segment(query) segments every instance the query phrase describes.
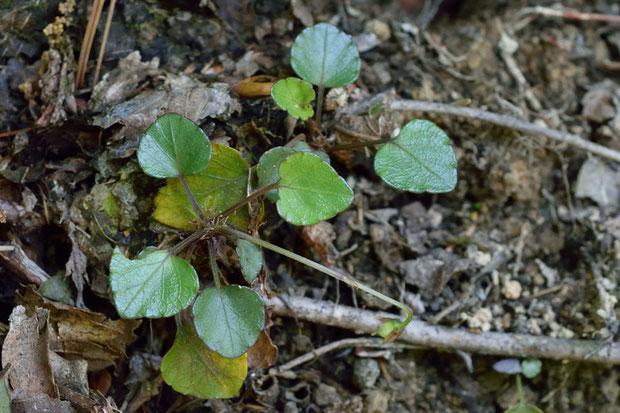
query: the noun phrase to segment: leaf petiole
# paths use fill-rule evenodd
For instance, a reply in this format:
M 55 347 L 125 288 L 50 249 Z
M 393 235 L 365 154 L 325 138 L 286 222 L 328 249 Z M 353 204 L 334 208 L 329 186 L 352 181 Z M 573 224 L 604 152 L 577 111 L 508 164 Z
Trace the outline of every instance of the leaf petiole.
M 183 174 L 179 174 L 178 178 L 181 182 L 187 197 L 189 200 L 193 208 L 199 219 L 201 225 L 205 225 L 206 219 L 193 193 L 190 188 L 186 178 Z
M 375 290 L 369 286 L 357 280 L 348 274 L 339 272 L 309 259 L 256 237 L 246 233 L 230 228 L 223 228 L 220 232 L 252 242 L 264 248 L 271 250 L 301 263 L 335 278 L 353 287 L 361 290 L 379 299 L 397 307 L 405 312 L 407 316 L 404 320 L 395 327 L 400 331 L 412 320 L 412 311 L 404 304 Z
M 214 247 L 213 241 L 210 239 L 208 243 L 209 263 L 212 273 L 215 285 L 218 290 L 221 288 L 220 273 L 219 269 L 217 265 Z
M 265 186 L 255 191 L 244 199 L 242 199 L 224 211 L 220 213 L 217 217 L 218 220 L 226 217 L 232 214 L 237 210 L 247 204 L 251 202 L 260 196 L 263 195 L 272 190 L 278 188 L 278 182 Z
M 325 86 L 321 84 L 321 85 L 318 86 L 317 103 L 315 120 L 317 124 L 319 129 L 321 129 L 321 124 L 322 110 L 324 95 L 325 90 Z

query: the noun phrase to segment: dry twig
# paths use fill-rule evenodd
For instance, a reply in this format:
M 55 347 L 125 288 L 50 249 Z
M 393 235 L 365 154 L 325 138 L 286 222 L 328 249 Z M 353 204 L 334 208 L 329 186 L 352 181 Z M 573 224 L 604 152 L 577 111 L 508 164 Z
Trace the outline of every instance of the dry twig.
M 585 13 L 573 10 L 568 10 L 556 9 L 540 6 L 524 8 L 518 13 L 520 16 L 533 14 L 551 17 L 557 17 L 570 20 L 593 21 L 611 23 L 620 23 L 620 16 L 607 14 L 593 13 Z
M 103 34 L 102 40 L 96 65 L 95 70 L 92 87 L 94 88 L 98 81 L 99 76 L 102 63 L 107 43 L 110 28 L 115 8 L 116 0 L 111 0 L 109 7 Z
M 620 343 L 613 343 L 597 352 L 601 345 L 598 341 L 554 338 L 539 336 L 493 332 L 476 334 L 463 329 L 453 329 L 437 326 L 432 326 L 420 321 L 412 321 L 405 329 L 399 339 L 410 344 L 448 350 L 460 350 L 474 353 L 514 357 L 599 362 L 610 364 L 620 364 Z M 378 313 L 335 304 L 330 302 L 313 300 L 308 298 L 292 296 L 284 296 L 287 305 L 278 297 L 266 300 L 266 304 L 272 308 L 273 314 L 290 317 L 294 315 L 300 319 L 366 333 L 374 333 L 382 323 L 380 317 L 394 317 L 385 313 Z M 583 358 L 593 351 L 596 352 L 587 360 Z
M 22 248 L 14 241 L 12 244 L 13 249 L 9 251 L 5 250 L 0 252 L 0 263 L 8 269 L 19 276 L 25 281 L 39 286 L 41 283 L 50 279 L 50 277 L 38 264 L 28 257 Z
M 620 152 L 586 140 L 576 135 L 540 126 L 509 116 L 481 110 L 465 107 L 460 107 L 447 104 L 410 100 L 394 100 L 386 104 L 388 110 L 393 110 L 427 112 L 445 114 L 474 119 L 530 134 L 537 135 L 541 135 L 549 138 L 615 161 L 620 162 Z
M 273 375 L 286 375 L 286 372 L 302 364 L 335 350 L 342 348 L 359 346 L 364 347 L 369 347 L 389 349 L 409 349 L 414 348 L 414 346 L 398 343 L 383 343 L 383 340 L 379 338 L 349 338 L 330 343 L 293 359 L 284 364 L 274 368 L 270 369 L 269 373 Z
M 89 56 L 94 39 L 97 27 L 101 14 L 105 0 L 94 0 L 88 22 L 86 30 L 81 47 L 78 63 L 77 72 L 75 80 L 75 86 L 77 90 L 84 82 Z

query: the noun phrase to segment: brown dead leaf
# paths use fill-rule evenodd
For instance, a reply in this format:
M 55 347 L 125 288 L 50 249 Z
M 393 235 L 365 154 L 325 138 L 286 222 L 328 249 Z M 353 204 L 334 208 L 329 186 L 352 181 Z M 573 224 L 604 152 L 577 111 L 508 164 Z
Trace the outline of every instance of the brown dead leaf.
M 304 26 L 309 27 L 314 25 L 314 20 L 310 8 L 305 5 L 302 0 L 292 0 L 291 5 L 292 11 L 294 16 L 301 21 Z
M 303 227 L 302 234 L 302 238 L 308 246 L 318 253 L 323 263 L 332 266 L 335 262 L 335 258 L 333 254 L 330 250 L 331 243 L 337 238 L 333 226 L 329 222 L 323 221 L 315 225 Z
M 89 387 L 100 392 L 102 395 L 107 395 L 111 387 L 112 381 L 112 377 L 110 373 L 106 368 L 97 372 L 92 373 L 89 378 Z
M 43 102 L 42 116 L 37 120 L 37 125 L 43 127 L 55 124 L 68 118 L 66 109 L 70 110 L 73 114 L 77 112 L 77 108 L 75 98 L 73 94 L 74 90 L 74 72 L 75 64 L 71 47 L 71 42 L 67 42 L 69 46 L 60 46 L 59 49 L 52 48 L 43 54 L 42 60 L 42 65 L 43 73 L 40 80 L 41 90 L 41 99 Z
M 41 308 L 36 309 L 30 317 L 26 313 L 26 309 L 22 306 L 16 306 L 9 318 L 11 327 L 2 347 L 2 366 L 12 365 L 8 375 L 11 392 L 11 398 L 21 400 L 29 399 L 39 395 L 46 395 L 55 399 L 59 397 L 58 389 L 54 381 L 48 347 L 48 327 L 49 311 Z
M 68 235 L 71 241 L 72 246 L 70 255 L 65 267 L 67 276 L 70 276 L 77 290 L 76 306 L 79 308 L 85 308 L 83 297 L 83 293 L 84 285 L 89 282 L 87 271 L 88 260 L 85 254 L 81 250 L 74 234 L 76 229 L 73 223 L 69 222 L 69 231 Z
M 274 365 L 278 354 L 278 348 L 272 342 L 268 334 L 263 330 L 260 334 L 256 343 L 248 349 L 247 356 L 248 369 L 260 368 L 265 369 Z
M 237 108 L 237 102 L 229 96 L 229 85 L 224 83 L 205 84 L 183 73 L 176 75 L 168 74 L 163 85 L 156 89 L 143 92 L 131 99 L 116 105 L 102 116 L 95 118 L 93 123 L 106 129 L 118 123 L 126 127 L 121 136 L 114 136 L 117 140 L 123 137 L 134 139 L 143 134 L 146 129 L 160 116 L 166 113 L 177 113 L 193 121 L 198 122 L 208 117 L 212 118 L 227 117 Z
M 50 311 L 49 323 L 50 327 L 50 349 L 69 359 L 83 359 L 88 361 L 88 371 L 95 371 L 113 364 L 114 360 L 125 356 L 125 347 L 137 338 L 133 332 L 142 321 L 125 319 L 117 320 L 109 320 L 105 315 L 50 301 L 44 298 L 36 292 L 32 286 L 28 286 L 16 294 L 16 302 L 25 306 L 31 313 L 36 306 L 44 308 Z
M 81 394 L 83 396 L 88 396 L 89 392 L 89 388 L 87 372 L 88 363 L 83 360 L 68 360 L 64 358 L 52 351 L 49 351 L 50 360 L 55 382 L 59 388 L 64 387 L 70 388 L 74 392 Z M 60 390 L 61 398 L 65 399 L 62 395 L 62 390 Z
M 269 97 L 271 94 L 271 89 L 277 80 L 274 77 L 266 75 L 258 75 L 242 79 L 230 88 L 241 97 L 255 98 L 256 97 Z
M 155 75 L 159 66 L 159 57 L 154 57 L 151 61 L 145 62 L 141 62 L 141 56 L 139 51 L 134 51 L 119 60 L 117 68 L 103 76 L 102 80 L 95 85 L 92 95 L 88 104 L 90 110 L 96 112 L 110 107 L 123 101 L 134 92 L 143 81 L 149 76 Z

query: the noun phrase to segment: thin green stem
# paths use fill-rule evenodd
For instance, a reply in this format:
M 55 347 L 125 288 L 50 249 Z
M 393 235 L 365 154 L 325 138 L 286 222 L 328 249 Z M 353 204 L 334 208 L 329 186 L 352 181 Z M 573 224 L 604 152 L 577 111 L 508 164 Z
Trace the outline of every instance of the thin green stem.
M 212 240 L 209 240 L 208 244 L 209 262 L 213 277 L 215 285 L 218 290 L 221 288 L 220 273 L 219 269 L 217 265 L 214 246 Z
M 319 85 L 318 90 L 318 94 L 315 120 L 320 131 L 321 127 L 321 122 L 323 103 L 325 88 L 323 85 Z
M 518 372 L 516 375 L 516 380 L 517 390 L 520 400 L 520 405 L 526 405 L 526 404 L 522 387 L 521 376 Z
M 186 194 L 196 214 L 200 221 L 203 226 L 206 221 L 205 217 L 193 193 L 190 188 L 186 178 L 183 174 L 179 174 L 179 178 L 182 184 Z
M 265 194 L 270 191 L 278 187 L 278 182 L 268 185 L 257 190 L 245 198 L 239 201 L 218 215 L 218 219 L 224 218 L 230 215 L 240 208 L 249 203 L 260 196 Z
M 339 272 L 302 256 L 246 233 L 230 228 L 223 228 L 221 233 L 227 233 L 231 235 L 254 243 L 262 247 L 273 251 L 292 259 L 333 277 L 353 287 L 361 290 L 375 297 L 399 308 L 404 311 L 407 315 L 406 319 L 399 324 L 399 329 L 403 329 L 412 319 L 412 311 L 404 304 L 375 290 L 367 285 L 360 282 L 348 274 Z

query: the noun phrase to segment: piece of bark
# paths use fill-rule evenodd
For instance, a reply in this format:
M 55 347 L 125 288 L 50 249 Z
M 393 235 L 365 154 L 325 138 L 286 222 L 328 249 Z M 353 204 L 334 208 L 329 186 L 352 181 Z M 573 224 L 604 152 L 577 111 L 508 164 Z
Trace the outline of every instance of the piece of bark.
M 43 282 L 51 278 L 37 263 L 33 261 L 14 240 L 11 245 L 15 248 L 11 251 L 0 252 L 0 263 L 12 272 L 20 277 L 25 281 L 39 286 Z

